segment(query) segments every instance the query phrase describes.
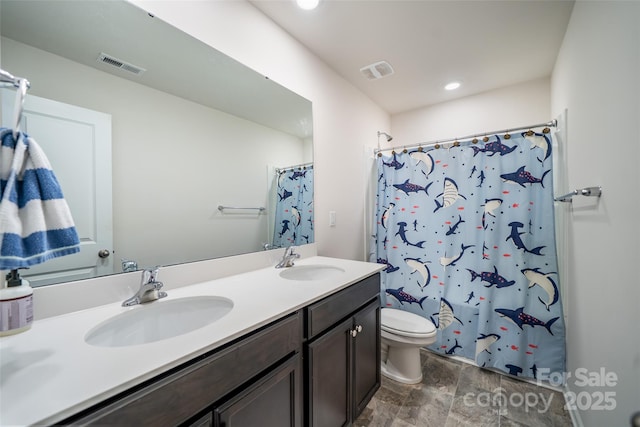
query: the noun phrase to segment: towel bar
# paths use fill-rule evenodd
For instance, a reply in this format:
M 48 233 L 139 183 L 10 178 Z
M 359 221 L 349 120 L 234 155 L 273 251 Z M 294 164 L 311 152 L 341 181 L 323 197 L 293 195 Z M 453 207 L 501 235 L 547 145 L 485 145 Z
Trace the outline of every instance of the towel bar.
M 592 197 L 600 197 L 602 193 L 602 188 L 598 186 L 599 187 L 586 187 L 581 189 L 577 189 L 572 192 L 566 194 L 555 198 L 554 201 L 563 202 L 572 202 L 573 196 L 578 195 Z
M 225 210 L 257 210 L 261 212 L 265 211 L 267 209 L 264 207 L 237 207 L 218 205 L 218 210 L 222 212 Z

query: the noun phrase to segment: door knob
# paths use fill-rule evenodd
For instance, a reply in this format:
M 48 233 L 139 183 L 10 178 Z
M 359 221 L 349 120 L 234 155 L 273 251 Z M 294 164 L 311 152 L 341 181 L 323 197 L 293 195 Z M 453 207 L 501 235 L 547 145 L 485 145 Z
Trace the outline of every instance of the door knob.
M 107 249 L 103 249 L 98 252 L 98 256 L 101 258 L 105 258 L 109 257 L 110 253 L 111 252 Z

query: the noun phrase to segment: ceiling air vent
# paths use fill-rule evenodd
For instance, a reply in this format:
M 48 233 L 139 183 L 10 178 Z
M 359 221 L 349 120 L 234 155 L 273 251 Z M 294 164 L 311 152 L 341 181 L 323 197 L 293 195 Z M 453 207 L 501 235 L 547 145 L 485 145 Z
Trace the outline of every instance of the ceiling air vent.
M 96 61 L 107 64 L 112 66 L 129 72 L 138 75 L 143 73 L 147 70 L 145 69 L 126 62 L 104 53 L 101 53 Z
M 372 80 L 379 79 L 394 73 L 392 66 L 386 61 L 381 61 L 366 66 L 360 69 L 360 71 L 367 79 Z

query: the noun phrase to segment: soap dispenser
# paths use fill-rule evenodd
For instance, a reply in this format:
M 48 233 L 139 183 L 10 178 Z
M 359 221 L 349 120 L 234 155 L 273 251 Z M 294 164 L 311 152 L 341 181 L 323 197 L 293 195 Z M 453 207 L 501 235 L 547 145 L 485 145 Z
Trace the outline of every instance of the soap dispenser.
M 12 270 L 6 276 L 6 282 L 4 287 L 0 291 L 0 336 L 12 335 L 28 330 L 31 326 L 33 319 L 33 290 L 30 286 L 28 281 L 21 278 L 17 270 Z

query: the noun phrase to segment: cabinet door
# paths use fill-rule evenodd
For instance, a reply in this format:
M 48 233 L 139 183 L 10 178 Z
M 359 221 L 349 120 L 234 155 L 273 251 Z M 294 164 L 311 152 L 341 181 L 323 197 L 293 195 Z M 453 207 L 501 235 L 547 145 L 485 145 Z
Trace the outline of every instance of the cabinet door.
M 307 387 L 309 409 L 307 414 L 309 427 L 339 427 L 350 424 L 351 402 L 350 397 L 351 391 L 350 387 L 351 369 L 352 319 L 349 318 L 324 334 L 308 345 L 307 356 L 309 369 Z
M 373 395 L 377 391 L 380 386 L 380 335 L 379 331 L 380 323 L 380 308 L 379 301 L 376 299 L 357 312 L 354 316 L 354 329 L 358 332 L 353 341 L 354 348 L 353 353 L 353 419 L 357 418 L 366 406 Z
M 203 416 L 193 421 L 188 422 L 187 424 L 182 427 L 213 427 L 213 419 L 212 414 L 213 413 L 209 412 Z
M 295 355 L 290 359 L 264 378 L 260 380 L 238 395 L 214 410 L 215 427 L 301 427 L 302 422 L 301 381 L 301 359 L 299 355 Z

